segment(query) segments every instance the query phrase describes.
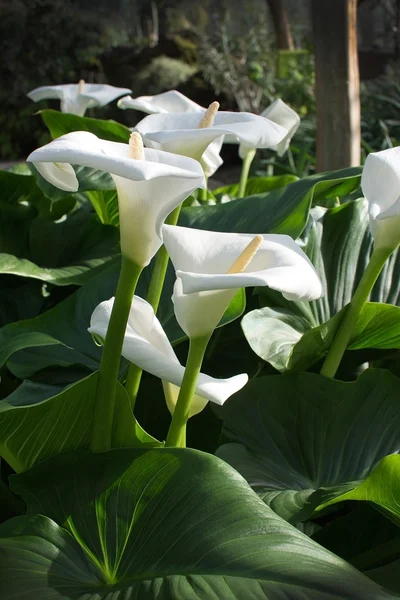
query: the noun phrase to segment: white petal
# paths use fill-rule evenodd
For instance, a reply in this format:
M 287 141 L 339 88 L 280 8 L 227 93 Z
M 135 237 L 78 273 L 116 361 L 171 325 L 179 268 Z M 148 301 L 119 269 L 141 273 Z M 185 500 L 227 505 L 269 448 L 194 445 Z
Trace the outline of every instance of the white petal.
M 27 161 L 33 163 L 44 162 L 53 163 L 53 162 L 87 166 L 136 181 L 153 179 L 158 177 L 173 176 L 182 177 L 197 180 L 204 177 L 200 166 L 190 158 L 152 150 L 145 150 L 145 161 L 134 160 L 130 157 L 128 144 L 106 141 L 101 139 L 89 132 L 72 132 L 56 139 L 44 146 L 34 151 L 28 156 Z M 58 179 L 57 173 L 54 180 Z
M 189 337 L 204 335 L 216 327 L 238 288 L 252 286 L 267 286 L 283 293 L 285 297 L 291 300 L 310 300 L 318 298 L 322 295 L 322 286 L 318 276 L 308 257 L 288 235 L 263 235 L 263 242 L 243 273 L 227 274 L 228 270 L 255 236 L 250 234 L 221 233 L 164 225 L 162 229 L 163 239 L 176 271 L 177 278 L 173 292 L 174 309 L 177 320 Z
M 223 161 L 220 155 L 221 148 L 224 140 L 224 136 L 219 137 L 211 143 L 201 157 L 200 162 L 203 168 L 206 177 L 208 178 L 212 176 L 223 163 Z
M 172 299 L 174 306 L 174 312 L 177 320 L 180 326 L 189 338 L 194 338 L 206 335 L 213 332 L 218 325 L 222 318 L 224 313 L 237 292 L 237 289 L 229 289 L 214 291 L 201 291 L 196 293 L 184 294 L 182 286 L 182 279 L 177 277 L 174 287 Z
M 59 98 L 61 101 L 61 112 L 83 116 L 88 107 L 103 106 L 107 104 L 120 96 L 132 92 L 127 88 L 120 88 L 104 84 L 92 84 L 84 83 L 83 89 L 80 93 L 80 86 L 77 82 L 76 84 L 70 84 L 51 86 L 43 86 L 35 89 L 27 94 L 30 99 L 36 102 L 45 99 Z
M 369 211 L 371 227 L 375 248 L 396 248 L 400 242 L 400 146 L 386 150 L 369 154 L 364 165 L 361 181 L 361 186 L 365 197 L 369 205 Z
M 287 150 L 290 144 L 292 138 L 296 132 L 300 124 L 300 118 L 298 114 L 285 103 L 281 99 L 277 99 L 266 109 L 261 114 L 261 116 L 278 125 L 286 129 L 287 133 L 285 137 L 278 143 L 270 146 L 271 149 L 277 151 L 278 156 L 282 156 Z M 239 155 L 242 159 L 246 158 L 247 154 L 257 146 L 247 146 L 243 144 L 240 144 L 239 149 Z
M 79 188 L 79 184 L 73 167 L 68 163 L 46 163 L 35 163 L 35 167 L 44 178 L 49 181 L 59 189 L 69 192 L 76 192 Z
M 177 386 L 181 385 L 185 369 L 179 362 L 168 339 L 152 308 L 145 300 L 135 296 L 133 300 L 123 345 L 122 355 L 137 366 L 158 377 Z M 201 397 L 219 404 L 223 404 L 227 398 L 244 386 L 249 378 L 244 373 L 227 379 L 216 379 L 200 373 L 195 393 Z M 93 313 L 88 331 L 105 338 L 112 309 L 114 298 L 100 304 Z
M 76 191 L 78 184 L 70 163 L 95 168 L 111 173 L 117 186 L 120 217 L 121 243 L 122 254 L 141 266 L 146 266 L 162 244 L 161 227 L 167 215 L 197 188 L 205 186 L 204 174 L 200 164 L 193 159 L 155 150 L 145 150 L 145 160 L 137 160 L 130 158 L 128 144 L 104 141 L 87 132 L 74 132 L 59 138 L 32 153 L 27 160 L 33 162 L 42 175 L 55 186 L 68 191 Z
M 201 129 L 198 128 L 203 113 L 152 114 L 146 117 L 136 125 L 136 129 L 141 133 L 146 145 L 153 145 L 168 151 L 192 157 L 199 160 L 211 142 L 220 136 L 227 134 L 234 135 L 238 141 L 251 147 L 266 148 L 277 145 L 286 137 L 287 133 L 285 129 L 263 117 L 248 113 L 218 112 L 215 117 L 213 126 Z
M 103 106 L 111 102 L 117 98 L 123 95 L 131 93 L 131 90 L 127 88 L 121 88 L 105 84 L 93 84 L 85 83 L 82 91 L 80 95 L 92 100 L 93 100 L 92 106 Z
M 118 107 L 122 109 L 134 109 L 151 114 L 166 113 L 200 112 L 205 109 L 176 90 L 172 90 L 153 96 L 144 96 L 133 98 L 127 96 L 118 100 Z
M 386 211 L 396 202 L 400 195 L 400 147 L 397 147 L 374 153 L 368 155 L 363 168 L 361 183 L 363 194 L 371 206 L 373 204 L 379 208 L 379 213 Z
M 287 135 L 275 148 L 279 156 L 281 156 L 285 153 L 289 146 L 292 138 L 296 132 L 300 124 L 300 116 L 295 111 L 279 98 L 273 102 L 270 106 L 261 113 L 261 116 L 265 117 L 283 127 L 288 131 Z
M 54 99 L 58 98 L 61 99 L 64 95 L 68 95 L 72 96 L 76 95 L 78 88 L 78 84 L 64 84 L 66 85 L 43 86 L 36 88 L 28 93 L 27 95 L 32 101 L 36 102 L 40 101 L 44 99 Z
M 180 390 L 180 387 L 165 381 L 162 381 L 163 385 L 164 393 L 169 411 L 173 415 Z M 196 394 L 193 397 L 189 414 L 189 418 L 199 413 L 204 409 L 208 402 L 208 400 Z

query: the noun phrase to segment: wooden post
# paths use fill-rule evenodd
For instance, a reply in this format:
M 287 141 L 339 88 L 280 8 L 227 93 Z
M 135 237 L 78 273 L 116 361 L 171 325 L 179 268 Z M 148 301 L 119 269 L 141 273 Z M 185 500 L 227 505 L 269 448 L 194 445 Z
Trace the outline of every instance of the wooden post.
M 277 49 L 294 50 L 294 44 L 290 24 L 285 6 L 284 5 L 284 0 L 267 0 L 267 4 L 269 8 L 274 25 L 276 35 Z
M 357 47 L 357 0 L 312 0 L 313 31 L 316 68 L 317 137 L 317 171 L 323 171 L 360 165 L 360 112 L 359 79 Z

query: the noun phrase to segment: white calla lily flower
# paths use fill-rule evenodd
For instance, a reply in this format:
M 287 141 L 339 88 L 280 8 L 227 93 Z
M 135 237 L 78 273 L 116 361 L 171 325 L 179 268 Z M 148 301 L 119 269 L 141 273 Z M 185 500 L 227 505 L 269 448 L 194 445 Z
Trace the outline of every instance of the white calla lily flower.
M 234 136 L 239 142 L 251 147 L 258 147 L 267 148 L 279 144 L 287 135 L 286 129 L 264 118 L 250 113 L 218 112 L 214 115 L 209 125 L 200 125 L 208 110 L 203 112 L 185 113 L 153 114 L 146 117 L 136 125 L 136 130 L 140 132 L 144 140 L 146 146 L 152 147 L 187 156 L 200 160 L 206 150 L 213 141 L 228 134 Z
M 173 414 L 185 369 L 180 363 L 165 333 L 150 304 L 138 296 L 134 296 L 127 324 L 122 350 L 122 354 L 126 359 L 148 372 L 163 380 L 169 411 Z M 232 395 L 243 387 L 247 383 L 248 377 L 245 373 L 226 379 L 217 379 L 201 373 L 198 379 L 196 387 L 196 394 L 192 402 L 190 416 L 198 413 L 204 408 L 208 401 L 221 405 Z M 104 339 L 106 334 L 114 301 L 114 297 L 98 305 L 92 315 L 88 331 L 99 336 Z
M 153 96 L 143 96 L 134 99 L 128 96 L 120 99 L 117 106 L 122 109 L 136 109 L 151 114 L 182 113 L 196 113 L 200 114 L 200 120 L 206 109 L 188 98 L 176 90 L 172 90 L 167 92 Z M 205 174 L 207 178 L 212 176 L 223 163 L 220 153 L 224 138 L 224 135 L 213 141 L 206 149 L 202 155 L 200 160 Z M 159 147 L 158 145 L 146 144 L 155 148 Z
M 286 129 L 287 133 L 285 137 L 278 143 L 273 146 L 269 148 L 277 152 L 278 156 L 282 156 L 287 150 L 290 144 L 292 138 L 296 132 L 300 124 L 300 116 L 290 107 L 279 98 L 262 112 L 260 116 L 264 117 Z M 239 147 L 239 155 L 243 160 L 249 152 L 260 146 L 254 146 L 250 147 L 242 144 Z
M 390 248 L 394 249 L 400 244 L 400 146 L 369 154 L 364 164 L 361 181 L 362 191 L 368 203 L 371 228 L 375 248 Z
M 165 225 L 162 230 L 164 242 L 176 271 L 177 278 L 173 294 L 174 310 L 178 323 L 190 338 L 206 335 L 215 329 L 238 289 L 250 286 L 267 286 L 282 293 L 288 300 L 311 300 L 319 298 L 322 294 L 321 282 L 311 262 L 293 239 L 285 235 L 268 234 L 256 237 L 252 234 L 222 233 Z
M 149 114 L 168 113 L 202 112 L 206 110 L 204 107 L 191 100 L 177 90 L 171 90 L 166 92 L 152 96 L 143 96 L 135 98 L 128 96 L 123 97 L 118 101 L 117 106 L 123 110 L 132 109 L 145 112 Z
M 161 227 L 166 217 L 197 188 L 205 186 L 204 172 L 198 162 L 189 158 L 151 149 L 140 149 L 137 159 L 132 156 L 132 145 L 102 140 L 90 132 L 73 132 L 56 139 L 31 153 L 27 161 L 32 162 L 45 179 L 60 189 L 74 193 L 80 187 L 72 165 L 82 165 L 110 173 L 117 188 L 120 219 L 121 250 L 123 255 L 139 266 L 146 266 L 162 244 Z M 130 136 L 141 142 L 140 136 L 136 133 Z
M 71 84 L 48 86 L 42 86 L 30 91 L 27 95 L 32 101 L 38 102 L 44 99 L 60 99 L 61 103 L 61 112 L 84 116 L 86 109 L 98 106 L 104 106 L 121 96 L 125 94 L 129 94 L 131 90 L 127 88 L 120 88 L 105 84 L 88 84 L 82 80 L 76 84 Z

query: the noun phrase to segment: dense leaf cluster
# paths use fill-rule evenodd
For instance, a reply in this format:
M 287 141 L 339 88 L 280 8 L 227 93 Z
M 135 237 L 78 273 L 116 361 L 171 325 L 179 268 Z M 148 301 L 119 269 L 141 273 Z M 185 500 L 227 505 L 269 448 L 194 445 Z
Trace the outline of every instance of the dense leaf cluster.
M 125 387 L 118 383 L 111 451 L 99 454 L 88 453 L 101 349 L 86 331 L 95 306 L 114 295 L 120 260 L 118 241 L 118 203 L 111 177 L 89 168 L 77 168 L 80 192 L 72 195 L 54 189 L 36 172 L 21 164 L 16 170 L 0 172 L 1 243 L 0 252 L 1 315 L 0 490 L 0 599 L 69 599 L 130 598 L 204 600 L 219 598 L 285 600 L 391 600 L 399 595 L 400 451 L 398 398 L 400 333 L 398 259 L 395 253 L 383 271 L 359 319 L 337 381 L 320 376 L 317 371 L 370 256 L 372 243 L 364 200 L 359 189 L 361 170 L 355 168 L 298 179 L 293 176 L 249 179 L 245 198 L 236 199 L 237 185 L 214 190 L 209 196 L 216 204 L 196 206 L 189 200 L 181 214 L 180 225 L 217 231 L 285 233 L 298 240 L 324 281 L 325 297 L 309 303 L 290 303 L 266 288 L 247 291 L 247 309 L 242 320 L 232 320 L 245 310 L 244 294 L 237 298 L 221 327 L 214 332 L 205 360 L 205 369 L 214 376 L 227 377 L 246 370 L 252 381 L 218 410 L 208 409 L 189 421 L 188 449 L 162 447 L 169 418 L 158 379 L 144 376 L 135 417 L 131 412 Z M 114 141 L 127 141 L 129 131 L 117 123 L 45 111 L 41 113 L 52 137 L 80 128 Z M 185 358 L 187 342 L 174 317 L 170 299 L 174 278 L 172 268 L 167 274 L 158 315 L 179 357 Z M 141 276 L 137 293 L 146 296 L 152 265 Z M 127 363 L 122 360 L 119 381 L 125 381 Z

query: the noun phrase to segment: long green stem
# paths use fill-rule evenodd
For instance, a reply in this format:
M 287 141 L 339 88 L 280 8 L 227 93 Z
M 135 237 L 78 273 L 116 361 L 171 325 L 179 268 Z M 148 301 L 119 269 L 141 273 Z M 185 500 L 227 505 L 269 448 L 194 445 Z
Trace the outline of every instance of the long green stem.
M 204 356 L 210 337 L 210 335 L 191 339 L 187 363 L 179 394 L 166 440 L 166 446 L 172 446 L 185 447 L 186 443 L 186 427 L 190 412 L 191 405 L 197 382 Z
M 208 197 L 208 192 L 207 188 L 200 188 L 198 191 L 198 199 L 200 203 L 203 203 L 207 201 Z
M 158 308 L 160 301 L 163 288 L 169 260 L 169 256 L 164 244 L 159 250 L 156 256 L 146 300 L 153 308 L 156 315 Z M 129 368 L 126 383 L 126 389 L 130 398 L 131 408 L 133 413 L 140 385 L 142 374 L 142 370 L 137 365 L 131 364 Z M 176 225 L 181 209 L 181 205 L 177 206 L 166 219 L 165 223 L 172 225 Z
M 320 372 L 324 376 L 332 378 L 334 377 L 341 361 L 344 353 L 352 336 L 357 319 L 386 261 L 394 250 L 387 248 L 376 248 L 373 252 L 357 288 L 340 324 L 326 358 Z
M 104 344 L 99 373 L 97 388 L 90 448 L 92 452 L 101 452 L 111 448 L 111 441 L 116 391 L 122 346 L 133 297 L 142 268 L 129 260 L 123 257 L 114 303 Z
M 252 162 L 255 156 L 256 151 L 257 150 L 253 149 L 248 151 L 242 163 L 242 167 L 240 180 L 239 187 L 238 198 L 244 197 L 249 173 Z

